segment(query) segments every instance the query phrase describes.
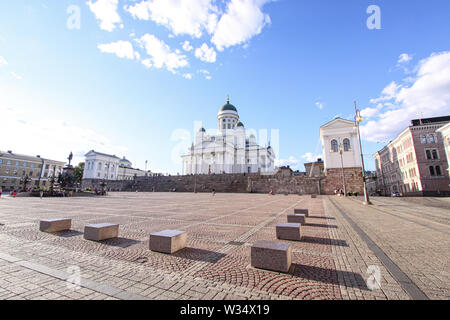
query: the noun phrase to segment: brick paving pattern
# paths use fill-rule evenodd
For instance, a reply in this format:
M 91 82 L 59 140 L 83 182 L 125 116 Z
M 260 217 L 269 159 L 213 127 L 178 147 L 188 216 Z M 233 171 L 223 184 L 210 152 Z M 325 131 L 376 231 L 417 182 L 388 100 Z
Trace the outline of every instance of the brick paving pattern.
M 373 207 L 363 207 L 361 199 L 320 196 L 313 200 L 310 196 L 249 194 L 215 194 L 165 193 L 111 193 L 104 198 L 15 198 L 3 197 L 0 201 L 0 299 L 221 299 L 411 299 L 410 295 L 355 230 L 338 208 L 346 213 L 430 299 L 449 299 L 449 222 L 450 202 L 446 199 L 403 199 L 375 198 Z M 250 266 L 250 250 L 253 243 L 259 240 L 276 240 L 275 224 L 286 221 L 286 216 L 295 208 L 308 208 L 310 215 L 302 229 L 302 242 L 288 241 L 293 247 L 292 267 L 287 274 L 256 269 Z M 171 255 L 149 251 L 149 234 L 164 229 L 184 230 L 188 232 L 188 247 Z M 103 222 L 120 223 L 119 238 L 98 242 L 88 241 L 83 238 L 84 225 Z M 72 231 L 52 234 L 40 232 L 38 226 L 40 218 L 72 217 Z M 367 268 L 372 265 L 379 266 L 382 275 L 380 289 L 371 290 L 366 286 Z M 71 266 L 77 266 L 81 272 L 81 283 L 78 289 L 68 287 Z

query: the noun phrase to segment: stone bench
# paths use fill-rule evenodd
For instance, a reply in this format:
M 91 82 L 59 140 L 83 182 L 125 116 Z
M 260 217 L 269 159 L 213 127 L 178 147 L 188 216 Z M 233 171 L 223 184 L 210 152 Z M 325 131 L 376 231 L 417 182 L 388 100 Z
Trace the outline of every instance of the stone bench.
M 98 224 L 93 224 L 85 226 L 84 233 L 84 238 L 88 240 L 99 241 L 118 237 L 119 231 L 119 224 L 107 223 L 100 223 Z
M 69 230 L 71 229 L 71 225 L 72 219 L 62 218 L 56 218 L 54 219 L 46 219 L 40 220 L 40 231 L 47 232 L 55 232 Z
M 309 210 L 307 209 L 294 209 L 294 213 L 297 214 L 304 214 L 307 218 L 309 215 Z
M 276 227 L 276 235 L 278 239 L 288 240 L 299 241 L 301 240 L 301 224 L 299 223 L 278 223 Z
M 318 196 L 314 194 L 313 195 L 312 193 L 311 198 L 316 198 Z
M 291 265 L 292 259 L 292 249 L 290 244 L 288 243 L 277 241 L 267 241 L 263 240 L 255 243 L 251 248 L 251 265 L 256 268 L 264 269 L 281 272 L 288 272 Z
M 165 230 L 151 234 L 150 235 L 150 242 L 149 246 L 150 250 L 165 253 L 171 254 L 176 252 L 186 247 L 187 243 L 187 231 L 171 230 Z
M 306 223 L 305 214 L 299 214 L 293 213 L 295 214 L 288 214 L 287 217 L 287 222 L 290 223 L 297 223 L 304 224 Z

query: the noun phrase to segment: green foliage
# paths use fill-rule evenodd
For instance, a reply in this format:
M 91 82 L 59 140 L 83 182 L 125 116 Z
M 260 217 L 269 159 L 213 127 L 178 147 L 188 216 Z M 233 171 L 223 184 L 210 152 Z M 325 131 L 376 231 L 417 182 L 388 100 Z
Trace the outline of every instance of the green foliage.
M 85 162 L 81 162 L 76 166 L 74 168 L 74 172 L 75 182 L 77 183 L 81 183 L 84 171 Z

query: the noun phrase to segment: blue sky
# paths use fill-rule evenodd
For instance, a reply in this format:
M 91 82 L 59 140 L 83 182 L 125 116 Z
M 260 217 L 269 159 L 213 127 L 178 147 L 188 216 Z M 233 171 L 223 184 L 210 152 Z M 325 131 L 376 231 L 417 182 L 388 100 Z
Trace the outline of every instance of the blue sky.
M 216 116 L 228 93 L 247 129 L 279 129 L 278 163 L 304 170 L 303 163 L 319 155 L 319 126 L 338 116 L 349 119 L 352 115 L 354 99 L 367 119 L 362 125 L 366 169 L 374 169 L 372 154 L 406 127 L 411 118 L 450 115 L 450 30 L 449 21 L 450 3 L 446 0 L 347 1 L 249 0 L 185 0 L 183 6 L 177 8 L 175 0 L 124 1 L 120 0 L 57 1 L 17 0 L 0 2 L 0 114 L 3 131 L 0 149 L 61 159 L 73 151 L 77 162 L 83 159 L 82 154 L 92 149 L 126 157 L 143 170 L 146 159 L 152 171 L 174 173 L 181 172 L 181 165 L 175 162 L 177 152 L 191 142 L 194 121 L 202 121 L 205 128 L 216 128 Z M 378 5 L 381 13 L 381 29 L 368 29 L 366 22 L 371 15 L 366 12 L 369 5 Z M 68 28 L 67 22 L 79 8 L 79 29 Z M 191 131 L 191 138 L 177 141 L 178 133 L 185 133 Z

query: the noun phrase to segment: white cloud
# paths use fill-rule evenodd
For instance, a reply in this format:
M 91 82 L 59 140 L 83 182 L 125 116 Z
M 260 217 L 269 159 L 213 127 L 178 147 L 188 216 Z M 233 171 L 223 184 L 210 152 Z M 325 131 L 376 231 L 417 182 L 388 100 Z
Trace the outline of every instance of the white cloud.
M 135 52 L 133 48 L 133 46 L 129 41 L 125 41 L 119 40 L 121 41 L 114 42 L 107 44 L 99 44 L 98 47 L 101 52 L 109 53 L 113 53 L 115 54 L 120 58 L 125 58 L 133 60 L 134 58 L 138 58 L 139 60 L 139 53 Z
M 214 34 L 211 40 L 220 52 L 225 48 L 247 42 L 254 36 L 260 34 L 264 26 L 271 23 L 269 15 L 262 12 L 262 7 L 271 0 L 231 0 L 228 4 L 225 14 L 221 16 L 214 31 Z
M 142 20 L 151 20 L 167 28 L 176 35 L 187 34 L 197 38 L 201 37 L 205 29 L 209 34 L 214 30 L 217 23 L 217 8 L 212 4 L 213 0 L 146 0 L 133 5 L 125 6 L 125 10 L 129 12 L 133 17 Z
M 324 105 L 322 102 L 316 102 L 315 104 L 317 108 L 319 108 L 321 111 L 323 109 Z
M 64 161 L 71 150 L 74 154 L 74 163 L 81 161 L 85 161 L 83 155 L 91 149 L 107 153 L 119 155 L 125 155 L 127 148 L 123 146 L 116 145 L 101 133 L 88 128 L 73 125 L 61 120 L 52 119 L 44 117 L 37 121 L 35 116 L 16 107 L 6 107 L 0 104 L 0 114 L 4 115 L 8 120 L 3 123 L 1 128 L 7 132 L 14 132 L 14 139 L 4 140 L 1 147 L 14 152 L 32 155 L 40 155 L 45 158 Z
M 208 70 L 204 69 L 200 69 L 196 72 L 204 74 L 209 75 L 210 73 Z
M 8 63 L 1 55 L 0 58 L 0 67 L 5 66 L 3 65 L 8 65 Z
M 195 52 L 195 56 L 199 59 L 205 62 L 214 63 L 216 60 L 216 54 L 215 50 L 211 47 L 207 47 L 209 46 L 205 43 L 203 43 L 201 47 L 196 49 Z
M 14 72 L 9 73 L 16 79 L 19 80 L 23 80 L 23 78 L 19 75 Z
M 189 41 L 185 41 L 182 45 L 182 47 L 184 50 L 189 52 L 190 51 L 194 48 L 193 47 L 190 43 Z
M 276 159 L 275 162 L 275 166 L 278 167 L 285 166 L 289 166 L 293 168 L 297 168 L 302 162 L 301 160 L 297 159 L 293 156 L 291 156 L 287 159 Z
M 306 160 L 308 162 L 313 162 L 317 161 L 318 158 L 322 158 L 322 155 L 314 155 L 313 153 L 309 152 L 306 153 L 301 156 L 301 158 Z
M 185 73 L 187 74 L 183 74 L 183 77 L 190 80 L 194 77 L 193 76 L 191 73 Z
M 206 75 L 205 78 L 207 80 L 211 80 L 212 78 L 212 76 L 208 75 Z
M 400 55 L 398 61 L 399 64 L 404 63 L 406 63 L 412 60 L 412 56 L 405 53 L 404 53 Z
M 373 99 L 370 100 L 371 103 L 377 103 L 385 101 L 391 100 L 396 96 L 398 91 L 401 87 L 401 85 L 399 85 L 394 81 L 393 80 L 390 84 L 383 89 L 382 94 L 380 97 Z
M 423 117 L 441 116 L 450 114 L 450 52 L 442 52 L 433 54 L 419 62 L 413 83 L 409 84 L 407 83 L 399 85 L 393 82 L 384 89 L 382 93 L 382 101 L 387 101 L 375 112 L 371 112 L 373 110 L 364 110 L 361 112 L 369 112 L 373 118 L 366 124 L 361 127 L 362 137 L 367 140 L 376 142 L 389 140 L 393 138 L 410 124 L 410 120 L 419 118 L 419 114 L 423 113 Z M 378 102 L 380 98 L 371 100 Z
M 118 4 L 118 0 L 97 0 L 95 3 L 90 0 L 87 3 L 90 9 L 95 15 L 98 20 L 100 20 L 100 28 L 109 32 L 113 31 L 121 21 L 121 19 L 117 11 Z M 123 25 L 120 24 L 119 27 L 123 29 Z
M 151 34 L 146 34 L 140 38 L 135 40 L 141 47 L 145 48 L 146 52 L 150 57 L 141 61 L 147 67 L 154 67 L 159 69 L 165 67 L 173 73 L 176 73 L 176 69 L 188 66 L 188 62 L 186 56 L 181 54 L 179 50 L 173 51 L 171 49 L 164 41 L 160 40 Z

